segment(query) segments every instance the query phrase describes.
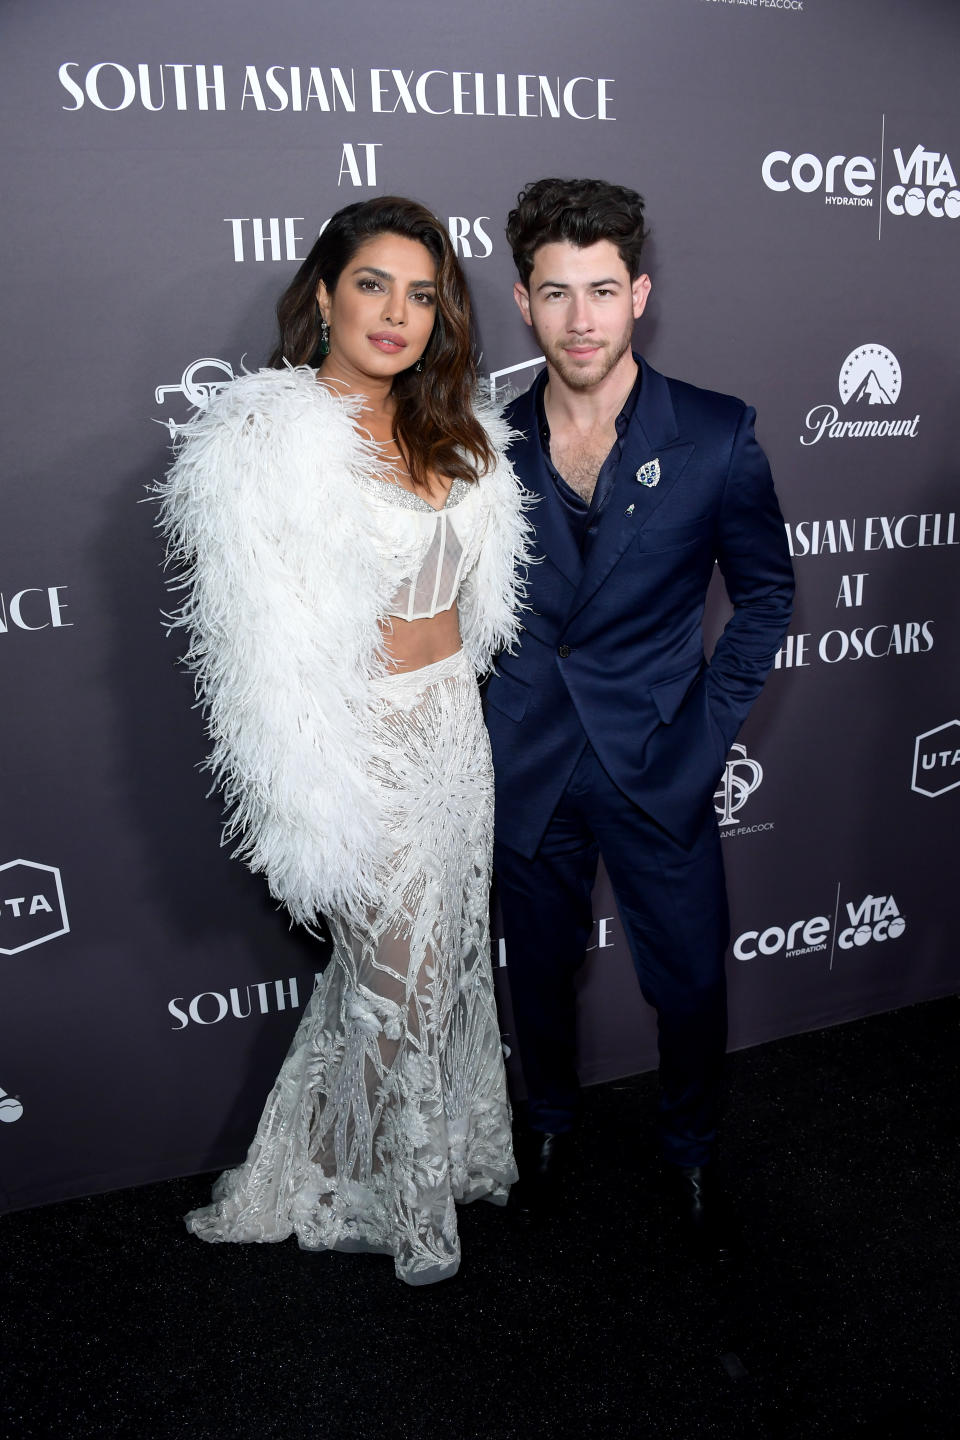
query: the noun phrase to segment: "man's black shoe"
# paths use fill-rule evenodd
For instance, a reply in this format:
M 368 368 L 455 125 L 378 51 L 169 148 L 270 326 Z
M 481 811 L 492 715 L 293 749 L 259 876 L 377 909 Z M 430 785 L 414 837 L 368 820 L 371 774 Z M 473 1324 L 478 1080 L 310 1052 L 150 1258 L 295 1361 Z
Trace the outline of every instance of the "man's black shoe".
M 667 1193 L 685 1239 L 699 1258 L 723 1264 L 734 1259 L 737 1252 L 736 1226 L 714 1172 L 711 1166 L 683 1167 L 666 1163 L 664 1167 Z
M 572 1136 L 570 1132 L 545 1132 L 526 1130 L 517 1135 L 515 1148 L 520 1180 L 511 1188 L 510 1207 L 519 1217 L 526 1219 L 539 1219 L 554 1211 L 561 1197 L 568 1170 Z

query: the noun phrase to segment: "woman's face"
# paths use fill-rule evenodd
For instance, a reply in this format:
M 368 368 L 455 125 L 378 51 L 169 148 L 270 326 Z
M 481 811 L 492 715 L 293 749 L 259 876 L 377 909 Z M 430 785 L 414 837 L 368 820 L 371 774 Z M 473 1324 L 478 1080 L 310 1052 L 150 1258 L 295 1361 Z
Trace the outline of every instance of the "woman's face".
M 424 352 L 433 329 L 437 310 L 436 263 L 423 243 L 387 232 L 362 243 L 341 273 L 332 296 L 321 281 L 316 294 L 321 311 L 330 328 L 330 351 L 322 368 L 346 380 L 388 380 L 414 365 Z

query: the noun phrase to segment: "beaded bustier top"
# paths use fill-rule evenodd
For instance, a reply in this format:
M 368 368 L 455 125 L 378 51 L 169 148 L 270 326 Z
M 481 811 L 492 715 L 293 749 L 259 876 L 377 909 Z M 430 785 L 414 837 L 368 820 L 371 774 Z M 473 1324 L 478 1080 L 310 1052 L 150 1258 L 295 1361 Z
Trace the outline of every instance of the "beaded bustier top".
M 390 604 L 390 615 L 407 621 L 433 617 L 455 603 L 463 578 L 475 565 L 481 546 L 485 515 L 478 483 L 454 479 L 444 505 L 438 510 L 420 495 L 371 475 L 358 481 L 371 502 L 377 521 L 378 536 L 384 556 L 409 555 L 409 570 Z

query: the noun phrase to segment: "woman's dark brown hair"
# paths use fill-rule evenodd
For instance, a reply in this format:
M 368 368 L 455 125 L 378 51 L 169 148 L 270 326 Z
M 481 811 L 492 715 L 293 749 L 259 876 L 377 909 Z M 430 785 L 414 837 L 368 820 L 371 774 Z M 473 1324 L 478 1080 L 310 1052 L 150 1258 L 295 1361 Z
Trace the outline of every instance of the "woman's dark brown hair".
M 466 281 L 445 228 L 429 210 L 417 202 L 398 197 L 379 197 L 347 206 L 333 215 L 278 304 L 279 342 L 269 361 L 271 366 L 319 364 L 320 316 L 316 293 L 321 279 L 332 296 L 341 273 L 363 243 L 383 233 L 395 234 L 424 244 L 436 263 L 437 309 L 432 333 L 422 357 L 423 372 L 407 369 L 396 376 L 391 389 L 396 402 L 394 434 L 415 486 L 424 486 L 431 472 L 471 481 L 494 463 L 494 453 L 473 411 L 472 396 L 476 381 L 469 294 Z

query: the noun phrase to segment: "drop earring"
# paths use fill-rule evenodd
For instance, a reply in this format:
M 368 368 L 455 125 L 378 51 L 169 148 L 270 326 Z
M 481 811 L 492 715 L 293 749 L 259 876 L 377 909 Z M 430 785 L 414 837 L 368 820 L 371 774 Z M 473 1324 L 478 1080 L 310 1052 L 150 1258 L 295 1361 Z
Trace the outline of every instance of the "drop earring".
M 319 344 L 318 348 L 321 355 L 326 357 L 330 352 L 330 327 L 327 321 L 321 314 Z
M 421 356 L 417 361 L 414 368 L 417 373 L 422 373 L 423 369 L 423 360 Z

